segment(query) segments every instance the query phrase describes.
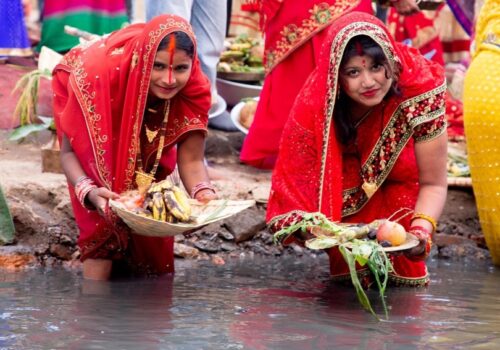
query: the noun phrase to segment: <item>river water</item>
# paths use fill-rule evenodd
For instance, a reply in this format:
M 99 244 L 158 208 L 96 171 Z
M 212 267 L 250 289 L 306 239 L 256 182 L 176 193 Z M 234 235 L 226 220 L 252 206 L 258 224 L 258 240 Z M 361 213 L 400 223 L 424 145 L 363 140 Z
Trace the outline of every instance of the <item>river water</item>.
M 393 288 L 387 291 L 388 320 L 378 321 L 360 307 L 353 288 L 333 284 L 328 280 L 327 259 L 323 258 L 299 260 L 277 258 L 242 259 L 217 266 L 207 262 L 179 262 L 175 277 L 128 279 L 105 282 L 83 281 L 80 274 L 62 269 L 34 270 L 15 273 L 0 272 L 0 349 L 287 349 L 500 349 L 500 269 L 487 265 L 468 265 L 440 260 L 430 260 L 431 285 L 425 289 Z M 381 305 L 376 300 L 376 292 L 370 292 L 376 310 L 381 314 Z

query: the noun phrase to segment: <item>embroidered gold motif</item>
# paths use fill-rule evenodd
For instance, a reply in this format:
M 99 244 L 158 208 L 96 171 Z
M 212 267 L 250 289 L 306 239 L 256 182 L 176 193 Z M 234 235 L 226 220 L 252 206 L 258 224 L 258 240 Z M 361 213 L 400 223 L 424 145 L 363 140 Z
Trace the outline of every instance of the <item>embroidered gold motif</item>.
M 159 131 L 159 129 L 155 130 L 150 130 L 145 124 L 145 131 L 147 139 L 149 143 L 152 143 L 156 137 Z
M 124 52 L 124 48 L 122 47 L 118 48 L 116 48 L 109 54 L 112 55 L 119 55 L 123 53 Z
M 138 55 L 137 51 L 134 51 L 131 62 L 131 68 L 132 70 L 137 66 L 138 62 L 139 55 Z
M 377 187 L 376 183 L 370 182 L 365 181 L 362 185 L 362 188 L 368 198 L 371 198 L 376 191 L 377 191 Z
M 271 46 L 265 53 L 266 60 L 265 64 L 266 70 L 268 74 L 272 69 L 276 65 L 289 55 L 294 50 L 305 42 L 316 32 L 321 30 L 337 17 L 358 5 L 358 1 L 345 0 L 335 1 L 335 5 L 330 5 L 326 3 L 315 4 L 309 11 L 310 17 L 305 19 L 299 24 L 292 24 L 286 25 L 280 33 L 282 37 L 274 43 L 276 44 Z

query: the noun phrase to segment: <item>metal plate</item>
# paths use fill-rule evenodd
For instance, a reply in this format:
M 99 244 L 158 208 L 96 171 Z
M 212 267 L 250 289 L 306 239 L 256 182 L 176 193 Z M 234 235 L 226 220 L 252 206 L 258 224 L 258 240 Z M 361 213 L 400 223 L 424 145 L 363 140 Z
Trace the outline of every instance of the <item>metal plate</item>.
M 264 79 L 264 73 L 244 72 L 223 72 L 219 71 L 218 73 L 217 71 L 217 77 L 222 79 L 234 81 L 251 82 L 256 82 L 260 81 Z

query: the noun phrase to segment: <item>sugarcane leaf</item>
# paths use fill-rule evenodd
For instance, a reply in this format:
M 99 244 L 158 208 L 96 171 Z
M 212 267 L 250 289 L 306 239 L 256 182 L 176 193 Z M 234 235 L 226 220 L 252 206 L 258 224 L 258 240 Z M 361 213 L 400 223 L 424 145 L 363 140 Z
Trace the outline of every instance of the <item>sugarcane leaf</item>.
M 2 189 L 0 185 L 0 244 L 5 244 L 12 243 L 14 239 L 15 229 L 10 211 Z
M 14 131 L 10 134 L 9 139 L 11 141 L 16 141 L 26 137 L 31 133 L 49 129 L 49 125 L 45 124 L 29 124 L 18 127 Z
M 357 274 L 354 256 L 352 255 L 351 251 L 343 245 L 339 245 L 339 250 L 341 253 L 348 266 L 351 278 L 352 283 L 356 291 L 358 299 L 363 307 L 372 314 L 375 318 L 379 319 L 372 307 L 367 295 L 365 293 Z

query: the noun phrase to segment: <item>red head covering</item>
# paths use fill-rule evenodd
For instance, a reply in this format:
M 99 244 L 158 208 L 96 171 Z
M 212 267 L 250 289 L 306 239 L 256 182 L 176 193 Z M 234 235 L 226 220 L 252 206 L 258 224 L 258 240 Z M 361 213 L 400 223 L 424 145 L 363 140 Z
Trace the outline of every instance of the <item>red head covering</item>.
M 211 98 L 209 81 L 201 70 L 196 51 L 196 42 L 191 26 L 182 18 L 172 15 L 161 15 L 144 24 L 136 24 L 115 32 L 106 37 L 71 50 L 53 72 L 54 115 L 59 138 L 64 133 L 70 141 L 74 152 L 86 174 L 99 185 L 120 193 L 133 187 L 139 136 L 141 130 L 154 60 L 160 42 L 169 34 L 179 31 L 187 34 L 195 46 L 191 75 L 186 85 L 171 100 L 165 139 L 165 148 L 174 145 L 184 133 L 194 130 L 206 131 Z M 75 215 L 80 231 L 80 242 L 83 258 L 92 250 L 99 248 L 113 235 L 117 236 L 120 248 L 127 248 L 127 232 L 113 223 L 109 223 L 95 212 L 84 209 L 75 199 L 72 186 L 70 187 Z M 173 259 L 168 265 L 173 269 Z M 170 254 L 163 250 L 162 255 Z
M 397 134 L 387 138 L 385 127 L 383 135 L 372 132 L 372 137 L 380 138 L 373 153 L 366 160 L 361 169 L 361 175 L 365 182 L 373 184 L 378 189 L 382 184 L 398 158 L 400 152 L 419 124 L 432 120 L 443 114 L 443 96 L 445 88 L 442 68 L 426 60 L 414 50 L 395 43 L 383 23 L 373 16 L 359 12 L 352 12 L 341 17 L 334 22 L 329 30 L 318 61 L 317 68 L 312 72 L 298 96 L 283 132 L 278 159 L 273 175 L 272 188 L 268 206 L 267 219 L 276 222 L 282 215 L 294 211 L 321 212 L 334 220 L 340 220 L 342 216 L 352 214 L 346 207 L 347 200 L 356 200 L 356 211 L 370 199 L 360 188 L 354 189 L 350 192 L 343 191 L 342 149 L 336 137 L 335 126 L 332 121 L 337 97 L 339 67 L 347 44 L 354 36 L 363 35 L 371 37 L 382 49 L 387 58 L 391 71 L 397 73 L 398 86 L 403 94 L 388 98 L 383 111 L 384 125 L 397 127 Z M 420 109 L 424 104 L 429 106 L 424 109 Z M 435 132 L 443 132 L 441 128 Z
M 64 108 L 64 113 L 55 115 L 58 130 L 66 134 L 70 140 L 77 138 L 79 143 L 72 142 L 75 152 L 84 149 L 92 149 L 94 161 L 85 169 L 87 174 L 100 184 L 120 193 L 131 187 L 134 175 L 138 136 L 141 129 L 148 92 L 152 68 L 158 45 L 165 36 L 177 31 L 184 32 L 196 43 L 191 27 L 184 19 L 173 15 L 161 15 L 145 24 L 136 24 L 115 32 L 108 37 L 86 46 L 80 46 L 70 51 L 55 69 L 54 73 L 57 78 L 61 70 L 69 73 L 68 101 L 56 101 L 55 109 Z M 210 100 L 210 83 L 201 70 L 195 48 L 191 75 L 187 84 L 176 96 L 172 98 L 165 145 L 172 145 L 185 132 L 195 129 L 206 130 Z M 65 104 L 58 107 L 58 102 Z M 81 124 L 83 129 L 77 128 Z M 88 162 L 87 158 L 82 164 Z

